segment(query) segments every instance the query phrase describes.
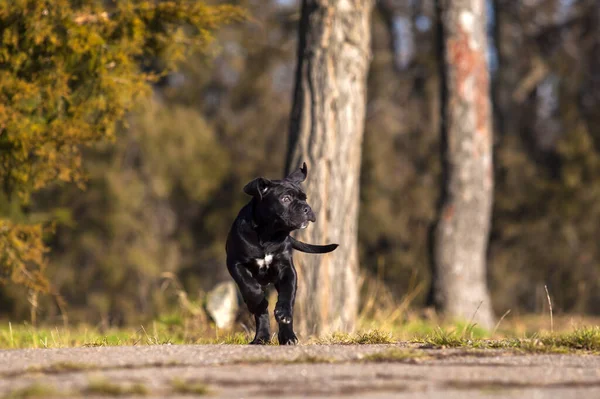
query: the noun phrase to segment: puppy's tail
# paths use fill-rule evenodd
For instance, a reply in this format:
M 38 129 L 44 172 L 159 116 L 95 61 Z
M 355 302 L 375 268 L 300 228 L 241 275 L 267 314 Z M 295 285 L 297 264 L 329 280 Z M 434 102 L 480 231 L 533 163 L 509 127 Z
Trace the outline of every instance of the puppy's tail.
M 317 245 L 309 244 L 301 242 L 290 236 L 292 247 L 296 250 L 307 253 L 314 254 L 322 254 L 331 252 L 335 250 L 338 246 L 338 244 L 321 245 Z

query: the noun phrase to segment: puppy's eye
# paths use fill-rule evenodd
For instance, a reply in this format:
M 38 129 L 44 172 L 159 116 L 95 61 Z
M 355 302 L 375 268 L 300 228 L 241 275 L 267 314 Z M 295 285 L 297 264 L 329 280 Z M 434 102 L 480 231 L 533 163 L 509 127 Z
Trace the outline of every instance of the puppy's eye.
M 288 195 L 286 195 L 282 197 L 281 200 L 283 203 L 287 203 L 291 202 L 291 197 Z

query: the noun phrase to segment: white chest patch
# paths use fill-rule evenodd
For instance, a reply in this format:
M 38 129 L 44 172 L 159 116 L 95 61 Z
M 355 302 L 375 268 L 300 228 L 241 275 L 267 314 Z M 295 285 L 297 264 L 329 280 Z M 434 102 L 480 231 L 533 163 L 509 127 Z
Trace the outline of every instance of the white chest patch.
M 260 268 L 266 267 L 267 268 L 269 267 L 272 262 L 273 256 L 272 254 L 266 254 L 264 258 L 265 259 L 255 259 L 256 262 Z

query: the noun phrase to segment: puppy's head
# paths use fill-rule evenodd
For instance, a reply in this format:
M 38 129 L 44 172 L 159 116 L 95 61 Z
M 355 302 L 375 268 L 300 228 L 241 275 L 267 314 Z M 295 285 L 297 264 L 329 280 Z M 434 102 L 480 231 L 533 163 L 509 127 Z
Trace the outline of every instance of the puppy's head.
M 302 167 L 292 173 L 282 180 L 271 180 L 261 177 L 255 179 L 248 183 L 244 188 L 244 192 L 254 198 L 255 204 L 255 216 L 259 224 L 263 224 L 271 226 L 279 230 L 291 231 L 306 228 L 310 222 L 315 222 L 316 218 L 311 208 L 308 204 L 306 195 L 300 185 L 306 178 L 307 174 L 307 168 L 304 162 Z

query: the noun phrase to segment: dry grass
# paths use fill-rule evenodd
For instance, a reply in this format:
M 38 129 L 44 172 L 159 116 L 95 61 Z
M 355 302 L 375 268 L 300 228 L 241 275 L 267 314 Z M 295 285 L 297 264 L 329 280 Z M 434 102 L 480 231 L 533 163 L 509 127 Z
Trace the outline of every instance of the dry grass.
M 174 392 L 179 394 L 188 395 L 193 395 L 200 396 L 207 395 L 211 392 L 206 385 L 200 382 L 194 381 L 184 381 L 180 379 L 174 379 L 171 384 Z
M 414 340 L 417 342 L 421 342 L 428 346 L 432 347 L 441 348 L 455 348 L 468 346 L 472 346 L 475 341 L 470 337 L 465 334 L 458 333 L 456 330 L 450 331 L 445 330 L 441 328 L 437 328 L 433 334 L 429 335 L 424 338 L 419 340 Z
M 412 301 L 424 290 L 415 275 L 411 279 L 409 292 L 398 301 L 393 294 L 384 284 L 380 274 L 376 277 L 363 275 L 361 279 L 361 295 L 363 299 L 359 314 L 356 333 L 349 334 L 338 332 L 320 338 L 303 336 L 300 344 L 388 344 L 400 341 L 414 341 L 434 347 L 462 347 L 466 345 L 481 346 L 484 339 L 503 340 L 502 346 L 515 346 L 516 341 L 522 347 L 569 347 L 574 350 L 577 345 L 584 350 L 596 350 L 595 334 L 582 326 L 600 324 L 600 318 L 591 318 L 554 314 L 550 323 L 548 315 L 516 316 L 509 311 L 505 312 L 492 332 L 483 329 L 473 324 L 445 321 L 437 317 L 434 312 L 411 310 Z M 175 277 L 164 275 L 164 289 L 171 289 L 180 301 L 179 309 L 175 313 L 164 315 L 146 325 L 116 329 L 104 329 L 83 325 L 63 327 L 36 327 L 26 324 L 14 325 L 10 322 L 0 323 L 0 349 L 17 348 L 52 348 L 96 346 L 190 344 L 247 345 L 253 337 L 253 327 L 249 325 L 238 325 L 232 330 L 225 331 L 216 329 L 210 321 L 199 303 L 190 301 Z M 278 345 L 275 332 L 269 344 Z
M 424 283 L 417 283 L 417 275 L 413 274 L 407 293 L 398 301 L 393 292 L 387 287 L 383 281 L 383 264 L 379 261 L 378 276 L 373 276 L 363 273 L 360 278 L 361 296 L 363 299 L 360 310 L 358 320 L 359 328 L 363 330 L 376 329 L 392 331 L 399 325 L 404 324 L 409 314 L 410 306 L 416 297 L 424 290 Z
M 366 362 L 390 362 L 413 363 L 422 360 L 431 358 L 425 351 L 421 350 L 407 349 L 394 348 L 387 351 L 370 354 L 365 356 L 362 360 Z
M 600 334 L 597 327 L 587 329 L 582 319 L 569 320 L 563 317 L 554 319 L 554 334 L 542 328 L 549 325 L 547 317 L 505 320 L 503 326 L 494 335 L 474 325 L 467 325 L 463 323 L 436 323 L 420 318 L 407 316 L 406 320 L 389 328 L 362 328 L 357 332 L 352 334 L 337 332 L 320 338 L 310 337 L 302 339 L 301 344 L 389 344 L 401 341 L 411 341 L 435 347 L 463 347 L 467 345 L 479 346 L 486 340 L 493 340 L 507 347 L 518 341 L 522 347 L 529 341 L 536 346 L 555 347 L 598 351 L 600 346 Z M 82 326 L 46 328 L 27 325 L 0 325 L 0 349 L 13 348 L 54 348 L 69 347 L 134 345 L 191 344 L 247 345 L 253 337 L 253 333 L 243 332 L 230 332 L 210 335 L 203 331 L 188 332 L 185 336 L 179 327 L 156 321 L 149 330 L 128 328 L 103 331 L 87 326 Z M 64 370 L 82 368 L 82 364 L 66 364 L 54 365 Z M 278 345 L 275 333 L 270 344 Z M 376 321 L 370 321 L 369 326 L 377 325 Z M 381 325 L 388 326 L 387 321 Z M 598 325 L 598 321 L 591 321 Z
M 39 383 L 35 383 L 27 387 L 11 391 L 6 395 L 2 397 L 5 399 L 15 399 L 38 398 L 46 398 L 51 397 L 56 398 L 63 397 L 67 397 L 70 395 L 65 392 L 60 392 L 56 390 L 53 386 L 49 385 L 43 385 Z
M 33 366 L 28 368 L 25 372 L 32 373 L 55 374 L 59 374 L 71 372 L 82 371 L 88 370 L 94 367 L 93 365 L 86 363 L 64 362 L 60 362 L 45 366 Z
M 327 364 L 340 362 L 339 360 L 332 358 L 320 356 L 316 356 L 307 354 L 303 354 L 291 359 L 279 359 L 271 357 L 256 357 L 244 359 L 236 362 L 238 364 L 312 364 L 323 363 Z
M 487 349 L 504 349 L 528 353 L 590 353 L 595 354 L 600 353 L 600 327 L 597 327 L 579 328 L 567 333 L 547 333 L 537 334 L 531 337 L 519 338 L 508 338 L 491 340 L 475 338 L 470 338 L 452 331 L 448 332 L 441 329 L 434 335 L 414 341 L 430 348 L 464 348 Z
M 323 345 L 324 344 L 353 345 L 357 344 L 361 345 L 368 344 L 390 344 L 395 343 L 391 333 L 378 330 L 368 330 L 370 331 L 360 332 L 352 334 L 339 332 L 333 333 L 321 338 L 314 338 L 308 342 L 310 343 Z
M 91 380 L 83 393 L 90 395 L 117 396 L 143 396 L 148 395 L 149 391 L 146 387 L 140 384 L 126 385 L 113 383 L 103 379 Z

